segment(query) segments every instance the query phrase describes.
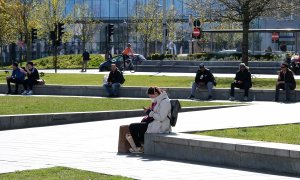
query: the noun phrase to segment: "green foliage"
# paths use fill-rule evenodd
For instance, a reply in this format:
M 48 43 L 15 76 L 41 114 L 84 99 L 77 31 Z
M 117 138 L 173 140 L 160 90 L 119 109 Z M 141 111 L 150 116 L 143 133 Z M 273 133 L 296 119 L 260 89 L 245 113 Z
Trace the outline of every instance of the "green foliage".
M 162 60 L 173 59 L 173 55 L 171 54 L 162 54 L 154 53 L 156 54 L 151 54 L 150 58 L 147 59 L 156 60 Z
M 188 59 L 204 61 L 217 60 L 233 60 L 237 61 L 241 60 L 242 56 L 242 54 L 238 52 L 223 53 L 217 52 L 211 52 L 207 53 L 203 52 L 203 53 L 188 54 Z M 275 60 L 279 60 L 277 59 L 281 57 L 280 56 L 271 54 L 259 55 L 251 55 L 250 53 L 249 58 L 254 61 L 260 60 L 263 61 L 267 60 L 268 61 Z
M 103 111 L 118 110 L 126 110 L 141 109 L 141 107 L 148 106 L 152 103 L 150 100 L 123 99 L 101 98 L 75 97 L 33 97 L 23 96 L 19 97 L 13 96 L 0 96 L 0 101 L 2 102 L 0 105 L 0 115 L 19 114 L 25 114 L 48 113 L 73 112 Z M 232 103 L 205 102 L 191 101 L 181 101 L 182 107 L 202 106 L 223 105 Z
M 53 168 L 49 168 L 33 170 L 20 171 L 9 173 L 0 174 L 0 179 L 6 179 L 15 180 L 19 179 L 26 180 L 40 179 L 47 180 L 63 180 L 84 179 L 96 179 L 117 180 L 128 180 L 132 178 L 128 178 L 120 176 L 114 176 L 103 174 L 88 171 L 70 168 L 62 167 L 51 167 Z
M 58 68 L 68 69 L 69 68 L 81 68 L 82 64 L 82 55 L 80 54 L 76 54 L 72 55 L 62 55 L 58 56 Z M 53 56 L 48 56 L 50 57 L 47 57 L 39 59 L 33 61 L 38 69 L 49 69 L 53 68 Z M 90 56 L 91 60 L 88 63 L 88 67 L 91 68 L 98 68 L 100 64 L 101 63 L 105 60 L 104 59 L 101 55 L 95 54 L 91 54 Z
M 243 139 L 253 140 L 264 141 L 275 142 L 293 144 L 300 144 L 300 133 L 299 135 L 300 128 L 300 124 L 290 124 L 286 125 L 276 125 L 272 126 L 256 127 L 244 128 L 230 129 L 211 131 L 201 132 L 196 134 L 213 136 L 220 137 L 234 138 Z

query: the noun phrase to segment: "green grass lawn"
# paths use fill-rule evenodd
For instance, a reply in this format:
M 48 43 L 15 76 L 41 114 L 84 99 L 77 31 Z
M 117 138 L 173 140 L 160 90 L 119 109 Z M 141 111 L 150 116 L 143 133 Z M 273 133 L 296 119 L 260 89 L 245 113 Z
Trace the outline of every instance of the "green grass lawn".
M 296 144 L 300 144 L 300 124 L 289 124 L 287 125 L 280 125 L 268 126 L 260 127 L 242 128 L 232 129 L 220 130 L 201 132 L 195 133 L 198 134 L 211 136 L 222 137 L 252 140 L 262 141 L 275 142 L 281 143 Z
M 0 180 L 128 180 L 133 178 L 128 178 L 120 176 L 114 176 L 103 174 L 87 171 L 69 168 L 63 167 L 52 167 L 54 168 L 49 168 L 33 170 L 19 171 L 11 173 L 8 173 L 0 174 Z
M 194 77 L 178 77 L 164 76 L 142 75 L 138 76 L 134 75 L 125 75 L 126 82 L 125 82 L 124 86 L 143 86 L 147 87 L 151 86 L 168 87 L 191 87 L 192 82 L 194 81 Z M 46 80 L 46 84 L 53 84 L 74 85 L 97 85 L 102 86 L 103 78 L 104 75 L 96 74 L 46 74 L 42 78 Z M 269 79 L 253 78 L 253 88 L 258 89 L 275 89 L 276 79 Z M 217 88 L 230 88 L 230 85 L 234 78 L 217 78 Z M 5 78 L 6 74 L 0 72 L 0 83 L 5 83 Z M 297 84 L 300 84 L 300 80 L 296 80 Z M 299 85 L 296 89 L 300 89 Z
M 48 113 L 73 112 L 101 111 L 120 110 L 125 110 L 142 109 L 142 107 L 147 107 L 151 104 L 151 100 L 125 99 L 99 98 L 75 97 L 45 97 L 11 96 L 0 96 L 0 115 L 23 114 Z M 223 102 L 208 102 L 186 101 L 181 101 L 181 105 L 184 107 L 201 106 L 227 105 L 233 103 Z

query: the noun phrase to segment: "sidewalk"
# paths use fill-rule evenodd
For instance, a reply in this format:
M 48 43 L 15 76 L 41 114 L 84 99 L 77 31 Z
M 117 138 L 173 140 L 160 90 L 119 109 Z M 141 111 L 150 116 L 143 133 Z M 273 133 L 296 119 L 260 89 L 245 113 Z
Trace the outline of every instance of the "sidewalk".
M 260 172 L 255 172 L 203 164 L 198 164 L 190 162 L 181 162 L 142 155 L 123 154 L 119 155 L 117 153 L 118 133 L 120 125 L 127 124 L 140 121 L 140 118 L 128 118 L 124 119 L 55 126 L 5 131 L 0 131 L 0 173 L 10 172 L 18 170 L 35 169 L 56 166 L 64 166 L 115 175 L 119 175 L 141 179 L 201 179 L 205 180 L 218 179 L 234 180 L 247 179 L 270 179 L 274 180 L 293 179 L 289 177 L 267 174 Z M 268 102 L 255 102 L 255 105 L 249 106 L 195 112 L 181 113 L 177 125 L 173 130 L 178 132 L 246 126 L 256 126 L 270 124 L 291 123 L 300 122 L 300 117 L 290 112 L 297 112 L 300 103 L 290 104 L 284 104 Z

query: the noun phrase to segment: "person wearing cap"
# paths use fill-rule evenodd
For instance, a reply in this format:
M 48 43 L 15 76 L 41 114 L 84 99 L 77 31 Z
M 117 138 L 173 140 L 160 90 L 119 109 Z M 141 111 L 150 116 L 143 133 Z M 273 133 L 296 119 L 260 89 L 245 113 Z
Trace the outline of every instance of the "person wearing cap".
M 18 65 L 18 63 L 14 62 L 12 65 L 12 70 L 13 68 L 12 74 L 11 76 L 7 76 L 6 78 L 7 82 L 8 92 L 5 94 L 9 94 L 13 93 L 11 91 L 11 87 L 10 83 L 15 83 L 15 89 L 14 94 L 18 94 L 18 88 L 19 84 L 22 84 L 24 80 L 25 76 L 24 70 L 19 68 Z
M 125 71 L 125 63 L 127 59 L 131 56 L 134 56 L 134 53 L 131 47 L 131 45 L 132 44 L 128 43 L 126 48 L 124 49 L 122 53 L 123 57 L 124 69 Z
M 239 69 L 236 73 L 235 77 L 234 82 L 231 83 L 231 87 L 230 96 L 229 100 L 232 101 L 236 100 L 235 99 L 234 95 L 235 91 L 235 88 L 244 89 L 244 101 L 248 101 L 248 93 L 250 88 L 252 87 L 251 74 L 249 70 L 249 66 L 248 68 L 244 63 L 240 63 L 239 68 Z
M 286 63 L 282 63 L 280 68 L 282 69 L 279 72 L 277 81 L 276 85 L 275 100 L 277 103 L 279 99 L 279 90 L 282 89 L 286 91 L 286 101 L 289 102 L 290 100 L 290 90 L 294 90 L 296 88 L 296 84 L 293 73 L 288 67 L 288 64 Z
M 199 68 L 196 74 L 195 80 L 193 83 L 191 91 L 191 95 L 187 98 L 189 99 L 193 99 L 195 96 L 195 92 L 197 88 L 200 88 L 207 87 L 209 96 L 208 94 L 207 100 L 211 100 L 212 98 L 212 90 L 215 85 L 216 87 L 216 82 L 214 77 L 212 73 L 211 73 L 209 69 L 205 68 L 203 63 L 202 62 L 199 66 Z
M 32 62 L 28 62 L 26 66 L 25 71 L 24 71 L 27 76 L 27 78 L 23 83 L 24 90 L 22 94 L 23 95 L 32 95 L 33 93 L 33 86 L 37 84 L 38 84 L 39 74 L 38 70 L 35 68 Z

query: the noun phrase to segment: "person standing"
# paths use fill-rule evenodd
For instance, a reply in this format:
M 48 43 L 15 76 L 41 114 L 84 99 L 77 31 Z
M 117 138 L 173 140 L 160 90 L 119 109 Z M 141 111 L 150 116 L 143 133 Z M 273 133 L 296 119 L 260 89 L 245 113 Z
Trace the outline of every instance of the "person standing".
M 151 87 L 147 89 L 147 94 L 151 99 L 152 103 L 150 107 L 144 109 L 145 114 L 147 115 L 145 119 L 144 117 L 141 123 L 133 123 L 129 125 L 130 134 L 126 134 L 126 138 L 131 146 L 132 147 L 128 150 L 132 153 L 142 153 L 143 151 L 142 143 L 144 142 L 144 137 L 145 133 L 167 133 L 171 132 L 171 127 L 169 118 L 167 117 L 171 115 L 171 105 L 170 100 L 166 92 L 157 87 Z
M 11 91 L 11 87 L 10 83 L 15 83 L 15 89 L 14 94 L 18 94 L 18 90 L 19 84 L 22 84 L 24 80 L 25 76 L 25 74 L 24 70 L 19 68 L 18 65 L 18 63 L 14 62 L 12 65 L 12 70 L 13 68 L 12 74 L 11 76 L 7 76 L 6 78 L 7 82 L 8 92 L 5 94 L 9 94 L 13 93 Z
M 109 97 L 118 97 L 119 95 L 119 89 L 120 87 L 125 81 L 124 77 L 122 73 L 116 66 L 116 64 L 111 64 L 111 70 L 107 79 L 107 82 L 103 85 L 105 89 L 108 96 Z
M 212 90 L 215 85 L 216 87 L 216 82 L 214 77 L 212 73 L 211 73 L 209 69 L 205 68 L 203 63 L 202 62 L 199 66 L 199 68 L 196 74 L 195 80 L 193 83 L 191 91 L 191 95 L 187 98 L 189 99 L 193 99 L 195 96 L 195 92 L 197 88 L 202 88 L 207 87 L 209 96 L 208 94 L 207 100 L 211 100 L 212 98 Z
M 112 59 L 112 55 L 110 51 L 108 51 L 110 50 L 106 51 L 105 57 L 105 61 L 108 61 Z
M 87 64 L 90 59 L 90 54 L 86 51 L 88 50 L 85 50 L 82 55 L 83 59 L 82 65 L 82 69 L 81 72 L 86 72 L 87 70 Z
M 22 95 L 32 95 L 33 93 L 33 86 L 37 84 L 39 82 L 37 81 L 39 78 L 39 74 L 38 70 L 34 67 L 32 62 L 28 62 L 25 69 L 25 75 L 27 75 L 27 79 L 23 82 L 24 92 L 23 91 Z
M 244 89 L 244 101 L 248 101 L 248 97 L 249 89 L 252 87 L 251 74 L 248 67 L 243 63 L 240 63 L 239 67 L 239 71 L 237 71 L 235 77 L 234 82 L 231 83 L 231 87 L 230 96 L 229 100 L 232 101 L 236 100 L 235 99 L 234 94 L 235 90 L 235 86 L 237 88 Z
M 122 70 L 126 70 L 125 69 L 126 65 L 125 67 L 126 61 L 131 55 L 133 58 L 134 54 L 134 53 L 131 47 L 131 45 L 132 44 L 128 43 L 126 48 L 124 49 L 122 53 L 123 57 L 123 63 L 124 67 L 123 65 L 124 69 Z
M 291 101 L 290 96 L 290 90 L 294 90 L 296 87 L 296 82 L 294 78 L 293 72 L 288 68 L 288 64 L 286 63 L 282 63 L 280 68 L 282 69 L 279 72 L 277 81 L 276 85 L 275 100 L 277 103 L 279 99 L 279 90 L 282 89 L 286 91 L 286 99 L 284 99 L 288 102 Z

